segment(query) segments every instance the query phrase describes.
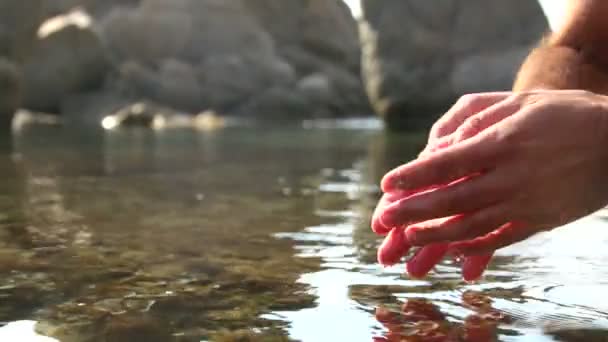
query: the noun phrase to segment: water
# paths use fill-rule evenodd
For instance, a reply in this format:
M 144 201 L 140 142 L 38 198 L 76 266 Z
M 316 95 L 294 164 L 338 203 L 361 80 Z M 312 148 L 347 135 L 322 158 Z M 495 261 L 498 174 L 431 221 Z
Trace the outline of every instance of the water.
M 491 300 L 492 310 L 506 317 L 490 332 L 502 341 L 608 341 L 608 302 L 603 298 L 608 286 L 608 225 L 601 213 L 499 252 L 483 282 L 471 285 L 461 282 L 457 265 L 447 260 L 426 280 L 412 280 L 402 275 L 403 265 L 382 269 L 374 260 L 379 239 L 369 231 L 369 217 L 379 195 L 377 183 L 385 171 L 414 156 L 423 145 L 424 134 L 387 135 L 374 120 L 334 122 L 314 121 L 292 127 L 238 126 L 203 132 L 185 129 L 160 131 L 130 130 L 105 132 L 86 128 L 51 126 L 28 126 L 15 139 L 13 155 L 3 152 L 0 162 L 0 287 L 0 340 L 5 341 L 314 341 L 371 341 L 391 334 L 375 317 L 375 312 L 398 313 L 403 303 L 422 306 L 435 305 L 440 326 L 451 331 L 463 331 L 462 324 L 475 313 L 467 298 Z M 399 327 L 405 334 L 415 322 L 402 316 Z

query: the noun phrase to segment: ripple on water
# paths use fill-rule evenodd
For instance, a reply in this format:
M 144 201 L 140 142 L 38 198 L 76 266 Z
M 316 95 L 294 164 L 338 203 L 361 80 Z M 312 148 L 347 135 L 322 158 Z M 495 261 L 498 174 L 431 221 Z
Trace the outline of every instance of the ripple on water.
M 388 333 L 387 327 L 376 320 L 374 313 L 377 308 L 385 306 L 398 306 L 413 300 L 425 300 L 434 305 L 444 314 L 448 323 L 465 329 L 468 321 L 477 311 L 463 300 L 463 293 L 474 290 L 487 297 L 498 317 L 508 317 L 508 321 L 501 323 L 495 332 L 501 341 L 585 341 L 592 336 L 604 336 L 592 341 L 605 341 L 608 337 L 608 304 L 601 299 L 608 288 L 608 223 L 598 214 L 549 233 L 539 235 L 527 241 L 499 251 L 481 283 L 470 285 L 461 282 L 459 264 L 450 260 L 444 261 L 428 279 L 412 280 L 403 276 L 403 264 L 381 269 L 374 261 L 360 259 L 360 246 L 373 253 L 379 242 L 378 238 L 360 233 L 366 226 L 357 222 L 363 215 L 351 204 L 375 192 L 374 187 L 357 187 L 360 177 L 352 169 L 347 172 L 325 172 L 325 176 L 331 180 L 319 187 L 319 193 L 342 194 L 345 208 L 331 210 L 317 209 L 317 215 L 334 221 L 323 225 L 307 227 L 296 233 L 282 233 L 275 236 L 295 240 L 299 258 L 321 258 L 323 270 L 303 275 L 299 281 L 310 285 L 317 300 L 317 307 L 293 312 L 281 312 L 281 317 L 290 322 L 292 337 L 306 341 L 331 340 L 369 341 L 372 337 Z M 362 236 L 370 240 L 367 244 L 356 240 Z M 319 339 L 318 331 L 332 331 Z M 341 182 L 336 182 L 336 175 L 343 177 Z
M 376 249 L 381 240 L 369 230 L 369 218 L 379 196 L 378 181 L 385 171 L 417 153 L 427 136 L 395 136 L 352 124 L 337 129 L 326 123 L 315 122 L 306 129 L 229 128 L 214 133 L 121 131 L 97 134 L 87 131 L 31 131 L 31 140 L 19 139 L 25 170 L 0 159 L 4 193 L 0 194 L 0 315 L 4 322 L 28 319 L 46 322 L 46 328 L 66 332 L 88 333 L 87 325 L 111 314 L 114 319 L 101 322 L 108 336 L 130 336 L 129 331 L 161 339 L 170 333 L 180 341 L 218 340 L 287 341 L 287 336 L 307 342 L 342 341 L 369 341 L 374 337 L 388 336 L 391 329 L 410 335 L 412 330 L 497 335 L 501 341 L 605 341 L 607 303 L 603 300 L 608 276 L 608 225 L 605 212 L 498 252 L 483 282 L 467 285 L 460 280 L 459 264 L 446 259 L 427 279 L 413 280 L 403 276 L 403 264 L 383 269 L 376 263 Z

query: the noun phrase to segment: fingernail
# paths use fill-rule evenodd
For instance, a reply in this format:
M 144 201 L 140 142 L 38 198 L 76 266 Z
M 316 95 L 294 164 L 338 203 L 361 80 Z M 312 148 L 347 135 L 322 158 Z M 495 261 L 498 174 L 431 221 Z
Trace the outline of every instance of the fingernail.
M 381 186 L 384 192 L 392 192 L 404 189 L 406 189 L 407 185 L 405 181 L 400 178 L 389 176 L 383 180 Z

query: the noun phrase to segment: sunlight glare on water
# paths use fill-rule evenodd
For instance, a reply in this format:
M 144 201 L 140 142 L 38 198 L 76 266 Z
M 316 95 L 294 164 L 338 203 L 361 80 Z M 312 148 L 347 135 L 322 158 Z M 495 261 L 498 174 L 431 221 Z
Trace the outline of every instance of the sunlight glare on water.
M 36 322 L 32 321 L 19 321 L 10 323 L 0 328 L 0 341 L 12 341 L 35 342 L 61 342 L 55 339 L 40 335 L 35 332 L 35 328 Z

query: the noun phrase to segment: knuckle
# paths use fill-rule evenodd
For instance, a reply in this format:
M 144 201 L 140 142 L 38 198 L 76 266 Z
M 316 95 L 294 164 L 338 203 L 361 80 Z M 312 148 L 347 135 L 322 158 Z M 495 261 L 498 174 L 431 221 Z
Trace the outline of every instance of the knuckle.
M 479 102 L 481 98 L 480 94 L 476 93 L 469 93 L 471 94 L 466 94 L 461 96 L 457 103 L 461 108 L 470 108 L 475 107 L 475 105 Z
M 481 129 L 483 121 L 479 116 L 472 116 L 467 119 L 459 129 L 458 135 L 457 135 L 459 139 L 465 139 L 471 135 L 478 133 Z
M 491 138 L 491 142 L 496 146 L 497 156 L 499 158 L 516 154 L 520 152 L 522 143 L 522 139 L 521 135 L 519 131 L 509 127 L 502 130 L 495 131 Z
M 541 100 L 546 97 L 543 92 L 533 91 L 522 91 L 520 92 L 515 92 L 510 95 L 507 99 L 508 102 L 519 104 L 521 108 L 522 106 L 533 104 Z
M 522 91 L 520 92 L 515 92 L 510 95 L 507 99 L 509 102 L 522 104 L 526 102 L 526 100 L 530 97 L 532 93 L 528 91 Z
M 520 108 L 532 106 L 537 105 L 542 105 L 546 104 L 551 102 L 546 100 L 547 98 L 544 93 L 530 91 L 514 93 L 508 98 L 508 102 L 515 104 Z
M 440 119 L 434 123 L 431 128 L 430 132 L 430 136 L 436 138 L 443 133 L 445 125 L 445 121 L 444 119 Z

